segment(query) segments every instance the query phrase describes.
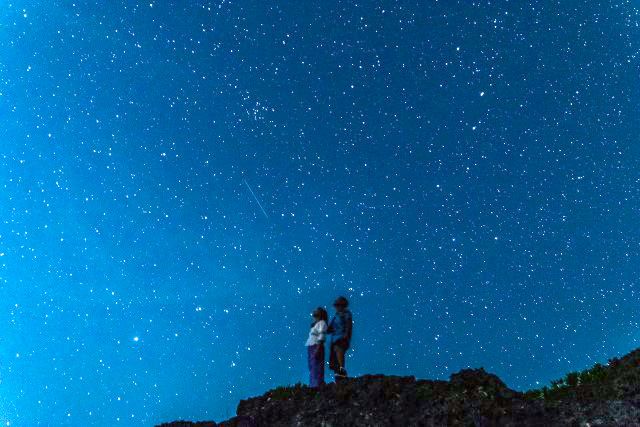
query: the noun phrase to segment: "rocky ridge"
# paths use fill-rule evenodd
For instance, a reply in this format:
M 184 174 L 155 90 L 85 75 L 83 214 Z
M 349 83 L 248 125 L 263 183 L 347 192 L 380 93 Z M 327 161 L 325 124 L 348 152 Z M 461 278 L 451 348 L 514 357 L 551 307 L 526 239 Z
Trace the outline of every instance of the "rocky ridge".
M 162 424 L 161 427 L 300 426 L 429 426 L 452 425 L 479 426 L 620 426 L 640 426 L 640 348 L 620 358 L 614 358 L 606 365 L 597 364 L 593 368 L 580 372 L 573 372 L 543 388 L 522 393 L 508 388 L 497 376 L 480 369 L 466 369 L 452 375 L 449 381 L 417 380 L 413 377 L 401 377 L 378 375 L 368 375 L 326 385 L 317 390 L 300 385 L 276 388 L 259 397 L 241 401 L 237 409 L 237 416 L 221 423 L 207 422 L 195 423 L 184 421 Z

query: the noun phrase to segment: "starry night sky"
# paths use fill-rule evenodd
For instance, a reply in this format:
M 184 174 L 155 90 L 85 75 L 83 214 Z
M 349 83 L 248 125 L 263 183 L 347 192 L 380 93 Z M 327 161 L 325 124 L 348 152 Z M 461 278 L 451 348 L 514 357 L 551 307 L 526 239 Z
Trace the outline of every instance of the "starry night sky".
M 638 281 L 640 274 L 640 4 L 634 0 L 464 1 L 272 1 L 268 0 L 168 1 L 7 1 L 0 3 L 0 417 L 1 425 L 147 425 L 181 418 L 221 420 L 234 414 L 237 401 L 280 385 L 306 381 L 305 341 L 312 309 L 343 294 L 350 298 L 355 319 L 353 348 L 347 365 L 351 374 L 382 373 L 441 379 L 462 368 L 483 366 L 519 390 L 543 385 L 571 370 L 582 369 L 639 346 Z

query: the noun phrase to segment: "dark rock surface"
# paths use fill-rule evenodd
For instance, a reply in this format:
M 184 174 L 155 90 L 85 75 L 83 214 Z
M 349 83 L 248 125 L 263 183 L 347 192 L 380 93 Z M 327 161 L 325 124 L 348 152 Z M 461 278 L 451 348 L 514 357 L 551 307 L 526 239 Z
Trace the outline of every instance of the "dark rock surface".
M 217 427 L 217 424 L 214 422 L 200 422 L 180 421 L 175 421 L 173 422 L 160 424 L 158 427 Z
M 326 385 L 317 390 L 298 385 L 274 389 L 259 397 L 241 401 L 235 417 L 216 425 L 225 427 L 274 426 L 442 426 L 448 425 L 481 426 L 640 426 L 640 349 L 620 358 L 611 360 L 607 366 L 597 365 L 590 370 L 568 374 L 566 379 L 555 381 L 553 387 L 523 393 L 509 389 L 498 377 L 481 369 L 466 369 L 452 375 L 449 381 L 417 380 L 413 377 L 398 377 L 378 375 L 369 375 Z M 217 424 L 176 422 L 161 425 L 165 427 L 210 427 Z

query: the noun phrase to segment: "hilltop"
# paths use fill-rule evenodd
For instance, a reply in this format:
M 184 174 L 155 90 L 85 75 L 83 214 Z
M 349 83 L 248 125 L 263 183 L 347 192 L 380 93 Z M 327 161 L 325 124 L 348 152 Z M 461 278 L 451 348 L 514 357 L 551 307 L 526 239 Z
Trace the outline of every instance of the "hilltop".
M 522 393 L 508 388 L 500 378 L 482 369 L 466 369 L 452 375 L 448 381 L 417 380 L 413 377 L 370 375 L 349 379 L 338 384 L 328 384 L 317 390 L 300 385 L 276 388 L 259 397 L 241 401 L 237 409 L 237 416 L 221 423 L 209 422 L 194 423 L 185 421 L 162 424 L 161 427 L 302 426 L 385 426 L 408 425 L 534 426 L 577 425 L 581 426 L 612 425 L 640 426 L 640 348 L 622 357 L 611 359 L 607 365 L 596 364 L 593 368 L 580 372 L 572 372 L 543 388 Z

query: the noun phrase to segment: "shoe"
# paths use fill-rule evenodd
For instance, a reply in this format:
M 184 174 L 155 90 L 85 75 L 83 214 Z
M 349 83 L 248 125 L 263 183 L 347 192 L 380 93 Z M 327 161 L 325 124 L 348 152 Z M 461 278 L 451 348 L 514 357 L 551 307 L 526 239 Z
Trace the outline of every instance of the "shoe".
M 338 377 L 343 378 L 347 378 L 348 376 L 347 371 L 342 367 L 340 367 L 336 372 L 335 376 Z

